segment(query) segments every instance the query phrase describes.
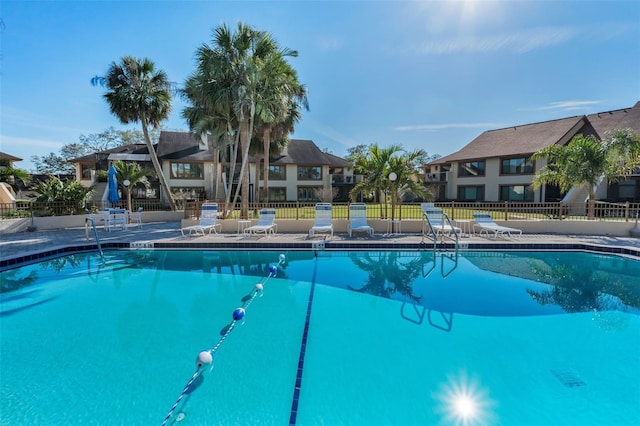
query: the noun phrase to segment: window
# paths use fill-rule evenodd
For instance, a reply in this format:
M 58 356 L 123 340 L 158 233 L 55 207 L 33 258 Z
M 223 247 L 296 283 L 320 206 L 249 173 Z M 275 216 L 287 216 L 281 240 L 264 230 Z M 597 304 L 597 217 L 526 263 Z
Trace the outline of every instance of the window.
M 298 166 L 297 173 L 298 180 L 321 180 L 322 177 L 321 168 L 320 166 L 310 166 L 312 167 L 304 166 Z
M 509 159 L 501 159 L 501 167 L 500 174 L 534 174 L 535 162 L 529 158 L 511 158 Z
M 286 201 L 286 188 L 282 187 L 269 187 L 268 192 L 268 200 L 274 202 L 279 202 Z
M 188 179 L 204 179 L 203 165 L 199 163 L 171 163 L 171 178 Z
M 506 185 L 504 186 L 500 186 L 500 201 L 534 201 L 534 192 L 530 185 Z
M 463 177 L 468 177 L 485 176 L 485 160 L 480 161 L 473 161 L 464 163 L 460 163 L 458 167 L 458 176 Z
M 269 165 L 269 180 L 286 180 L 286 167 L 281 165 Z M 260 179 L 263 180 L 264 176 L 263 167 L 260 167 Z
M 92 179 L 92 175 L 95 170 L 95 165 L 93 164 L 81 164 L 81 179 L 84 180 L 90 180 Z
M 458 186 L 458 200 L 463 201 L 484 201 L 484 186 L 480 185 L 481 186 Z
M 322 187 L 298 187 L 298 201 L 315 201 L 319 200 L 318 194 L 322 191 Z

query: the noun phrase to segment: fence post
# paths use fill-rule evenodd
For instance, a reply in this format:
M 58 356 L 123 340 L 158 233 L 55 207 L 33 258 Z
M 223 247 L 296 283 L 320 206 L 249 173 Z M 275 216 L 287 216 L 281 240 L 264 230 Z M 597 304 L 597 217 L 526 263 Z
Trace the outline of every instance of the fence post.
M 630 205 L 629 201 L 626 201 L 625 206 L 625 221 L 628 222 L 629 220 L 629 209 Z
M 558 214 L 559 220 L 563 220 L 564 207 L 562 202 L 558 202 L 558 206 L 559 212 Z
M 504 206 L 504 220 L 507 221 L 508 221 L 508 201 L 505 201 Z
M 299 220 L 299 201 L 296 201 L 296 220 Z

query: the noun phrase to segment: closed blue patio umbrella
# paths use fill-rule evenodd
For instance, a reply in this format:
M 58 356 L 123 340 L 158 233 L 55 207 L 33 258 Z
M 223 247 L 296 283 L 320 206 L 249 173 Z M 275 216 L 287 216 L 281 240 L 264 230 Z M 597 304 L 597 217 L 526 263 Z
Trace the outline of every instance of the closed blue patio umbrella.
M 120 200 L 118 192 L 118 186 L 116 176 L 117 172 L 115 168 L 112 163 L 109 168 L 108 173 L 108 199 L 112 204 L 117 202 Z

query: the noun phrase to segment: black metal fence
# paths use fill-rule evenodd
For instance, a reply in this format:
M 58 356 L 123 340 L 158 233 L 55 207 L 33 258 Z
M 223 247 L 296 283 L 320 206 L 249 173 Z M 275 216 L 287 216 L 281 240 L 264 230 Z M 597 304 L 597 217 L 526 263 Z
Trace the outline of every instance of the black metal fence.
M 625 221 L 634 220 L 640 212 L 640 203 L 618 203 L 594 202 L 590 208 L 589 203 L 564 204 L 560 203 L 466 202 L 449 202 L 435 203 L 435 207 L 443 210 L 453 220 L 471 220 L 475 212 L 490 213 L 495 220 L 602 220 Z M 20 201 L 0 204 L 0 217 L 5 219 L 10 218 L 38 217 L 72 215 L 80 215 L 109 208 L 126 208 L 126 202 L 108 203 L 33 202 L 28 201 Z M 248 218 L 258 218 L 260 208 L 268 207 L 277 209 L 277 219 L 314 219 L 315 202 L 279 202 L 275 203 L 249 203 Z M 367 218 L 372 219 L 387 219 L 392 217 L 405 220 L 422 220 L 421 203 L 408 203 L 396 206 L 392 215 L 391 204 L 367 203 Z M 142 207 L 144 211 L 168 211 L 169 207 L 156 200 L 135 200 L 132 205 L 132 211 Z M 178 209 L 184 211 L 184 218 L 198 218 L 202 203 L 208 201 L 185 201 L 178 204 Z M 224 202 L 218 202 L 222 217 L 239 219 L 243 216 L 239 206 L 224 208 Z M 337 219 L 349 219 L 349 203 L 333 203 L 333 217 Z
M 465 202 L 452 201 L 433 204 L 435 208 L 441 209 L 453 220 L 472 220 L 475 212 L 490 213 L 495 220 L 605 220 L 628 221 L 633 220 L 640 211 L 640 203 L 617 203 L 593 202 L 591 210 L 592 218 L 589 217 L 589 203 L 564 204 L 559 203 Z M 282 202 L 278 203 L 250 203 L 247 214 L 248 218 L 258 218 L 260 208 L 268 207 L 277 209 L 277 219 L 313 219 L 315 215 L 315 202 Z M 391 204 L 367 203 L 367 218 L 372 219 L 388 219 L 392 217 L 403 220 L 421 220 L 423 216 L 421 203 L 408 203 L 396 206 L 392 215 Z M 184 204 L 184 218 L 197 218 L 201 209 L 202 202 L 196 201 L 189 201 Z M 349 219 L 349 203 L 333 203 L 333 218 L 338 219 Z M 239 206 L 224 208 L 224 203 L 218 203 L 222 217 L 238 219 L 243 218 Z

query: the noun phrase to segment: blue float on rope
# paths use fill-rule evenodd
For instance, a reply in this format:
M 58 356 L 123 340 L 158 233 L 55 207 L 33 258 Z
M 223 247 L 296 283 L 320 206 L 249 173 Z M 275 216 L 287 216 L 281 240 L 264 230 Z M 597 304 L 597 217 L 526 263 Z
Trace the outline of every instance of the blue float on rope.
M 234 310 L 233 315 L 233 319 L 237 321 L 242 320 L 245 314 L 245 310 L 242 308 L 238 308 Z

